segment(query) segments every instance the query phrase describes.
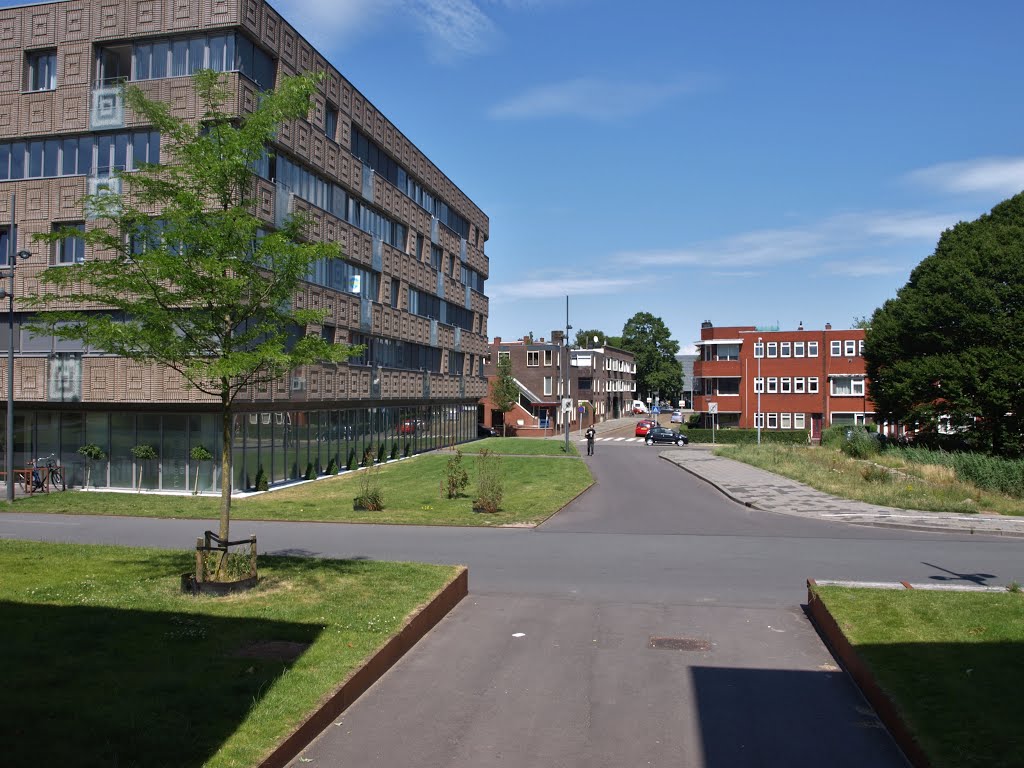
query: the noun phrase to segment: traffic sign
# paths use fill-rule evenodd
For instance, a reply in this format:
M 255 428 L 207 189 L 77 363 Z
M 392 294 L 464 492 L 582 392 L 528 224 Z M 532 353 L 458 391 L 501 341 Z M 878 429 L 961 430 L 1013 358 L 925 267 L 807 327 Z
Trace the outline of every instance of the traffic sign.
M 656 415 L 660 415 L 662 409 L 658 406 L 654 406 L 652 409 L 652 414 Z
M 718 414 L 718 402 L 708 402 L 708 414 Z

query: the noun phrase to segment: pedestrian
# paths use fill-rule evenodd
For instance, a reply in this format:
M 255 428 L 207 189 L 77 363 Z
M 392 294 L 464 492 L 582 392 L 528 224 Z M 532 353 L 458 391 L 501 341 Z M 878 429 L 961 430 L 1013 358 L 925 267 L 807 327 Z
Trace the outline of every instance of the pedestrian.
M 586 430 L 585 434 L 587 443 L 587 455 L 594 455 L 594 443 L 596 431 L 592 425 Z

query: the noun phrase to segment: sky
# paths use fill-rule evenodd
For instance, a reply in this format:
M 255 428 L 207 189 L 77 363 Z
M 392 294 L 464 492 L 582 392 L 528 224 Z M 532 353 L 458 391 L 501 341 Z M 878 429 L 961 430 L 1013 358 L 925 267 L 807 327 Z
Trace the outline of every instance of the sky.
M 686 352 L 699 337 L 701 321 L 725 325 L 848 327 L 893 297 L 948 226 L 977 217 L 1024 188 L 1024 100 L 1022 96 L 1024 5 L 1020 0 L 911 0 L 844 3 L 789 0 L 716 2 L 680 0 L 278 0 L 271 3 L 490 217 L 489 337 L 545 336 L 566 325 L 566 295 L 571 326 L 619 335 L 626 320 L 641 310 L 661 318 Z

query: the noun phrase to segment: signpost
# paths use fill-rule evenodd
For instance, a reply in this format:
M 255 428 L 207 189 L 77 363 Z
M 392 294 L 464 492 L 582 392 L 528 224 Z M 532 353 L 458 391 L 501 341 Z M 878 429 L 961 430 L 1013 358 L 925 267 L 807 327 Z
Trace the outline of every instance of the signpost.
M 712 432 L 712 443 L 715 444 L 716 435 L 715 434 L 716 417 L 718 412 L 718 406 L 717 402 L 708 402 L 708 411 L 712 418 L 712 424 L 711 428 Z

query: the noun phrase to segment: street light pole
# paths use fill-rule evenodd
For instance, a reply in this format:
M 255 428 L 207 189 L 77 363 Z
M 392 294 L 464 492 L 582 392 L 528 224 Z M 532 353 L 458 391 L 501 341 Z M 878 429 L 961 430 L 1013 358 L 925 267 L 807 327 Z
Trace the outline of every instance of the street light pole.
M 569 332 L 572 327 L 569 323 L 569 297 L 566 295 L 566 322 L 565 335 L 563 339 L 563 345 L 565 349 L 565 365 L 563 378 L 565 383 L 564 392 L 564 396 L 569 402 L 569 409 L 563 408 L 564 413 L 563 417 L 565 421 L 565 452 L 568 456 L 569 451 L 570 435 L 570 418 L 572 414 L 571 395 L 569 388 L 570 379 L 569 376 L 570 358 L 569 343 Z
M 757 413 L 755 417 L 757 432 L 757 445 L 761 446 L 761 432 L 763 419 L 763 415 L 761 411 L 761 393 L 764 388 L 763 381 L 761 377 L 761 359 L 764 353 L 763 340 L 759 336 L 755 350 L 758 351 L 757 358 L 757 379 L 761 385 L 757 389 Z

